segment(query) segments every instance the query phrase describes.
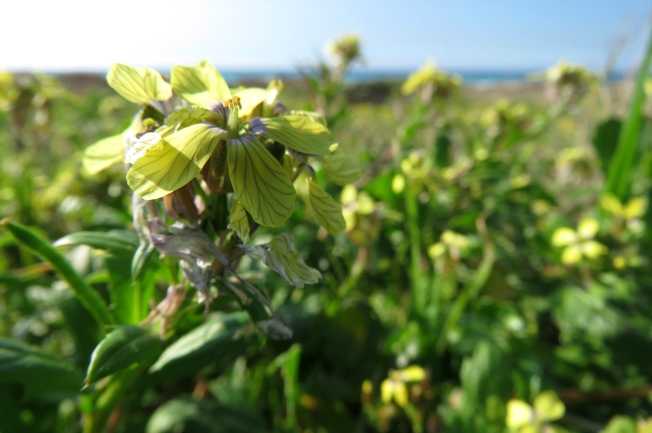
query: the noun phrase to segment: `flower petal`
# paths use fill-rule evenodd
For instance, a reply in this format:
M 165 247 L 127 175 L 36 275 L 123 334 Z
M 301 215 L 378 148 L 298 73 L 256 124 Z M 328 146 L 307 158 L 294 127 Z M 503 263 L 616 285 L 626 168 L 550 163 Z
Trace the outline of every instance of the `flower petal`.
M 544 391 L 535 398 L 534 403 L 534 407 L 539 421 L 544 422 L 557 420 L 563 416 L 565 412 L 565 407 L 563 403 L 553 391 Z
M 107 82 L 114 90 L 130 102 L 141 104 L 145 104 L 152 100 L 159 100 L 164 101 L 172 98 L 172 88 L 156 70 L 146 67 L 141 67 L 135 68 L 123 64 L 115 63 L 110 69 L 107 75 Z
M 223 102 L 231 97 L 230 91 L 226 82 L 216 69 L 207 61 L 203 60 L 197 66 L 173 66 L 171 73 L 171 82 L 173 90 L 187 101 L 200 106 L 208 106 L 216 102 Z
M 577 234 L 572 229 L 564 227 L 565 228 L 560 228 L 555 231 L 552 238 L 551 242 L 553 246 L 564 246 L 568 245 L 577 241 Z
M 85 149 L 83 157 L 83 166 L 89 173 L 94 174 L 98 173 L 113 165 L 123 161 L 125 153 L 125 141 L 122 133 L 114 136 L 103 139 Z
M 584 218 L 579 222 L 577 232 L 580 237 L 584 239 L 589 239 L 594 237 L 598 231 L 599 225 L 598 221 L 592 218 Z
M 520 400 L 513 399 L 508 401 L 507 408 L 506 425 L 510 428 L 517 428 L 529 424 L 533 421 L 533 408 L 525 402 Z
M 254 118 L 250 123 L 251 131 L 264 136 L 280 143 L 296 151 L 306 154 L 326 155 L 330 153 L 330 147 L 337 143 L 331 133 L 324 125 L 313 120 L 309 117 L 301 115 L 288 115 L 270 118 Z
M 362 177 L 362 171 L 357 161 L 349 156 L 345 155 L 328 155 L 323 157 L 324 163 L 323 168 L 326 178 L 331 182 L 337 185 L 344 186 L 344 185 L 354 183 Z
M 238 201 L 234 201 L 231 208 L 230 215 L 230 220 L 228 228 L 236 232 L 236 233 L 243 243 L 247 243 L 249 239 L 250 233 L 250 227 L 248 219 L 247 213 L 243 205 Z
M 577 245 L 569 245 L 563 250 L 561 258 L 562 262 L 567 265 L 571 265 L 576 263 L 580 261 L 582 256 L 582 252 L 581 248 Z
M 131 188 L 143 198 L 149 200 L 157 199 L 178 189 L 186 184 L 199 174 L 221 138 L 225 135 L 225 131 L 207 123 L 201 123 L 182 129 L 160 141 L 157 145 L 149 147 L 143 155 L 135 161 L 132 167 L 127 174 L 127 181 Z
M 278 161 L 271 155 L 254 134 L 250 133 L 240 138 L 228 140 L 228 165 L 231 182 L 237 198 L 257 223 L 266 226 L 277 227 L 285 223 L 293 212 L 296 194 L 294 187 L 285 171 Z
M 314 211 L 316 220 L 334 237 L 346 229 L 346 224 L 342 214 L 342 206 L 338 203 L 313 180 L 310 177 L 308 180 L 309 198 L 310 203 Z

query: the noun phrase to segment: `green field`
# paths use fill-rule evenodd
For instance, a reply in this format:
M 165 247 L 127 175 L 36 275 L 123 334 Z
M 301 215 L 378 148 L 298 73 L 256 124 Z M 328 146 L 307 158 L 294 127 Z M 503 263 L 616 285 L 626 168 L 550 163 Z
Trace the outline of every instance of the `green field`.
M 301 79 L 283 83 L 233 83 L 230 92 L 210 65 L 173 69 L 170 78 L 120 65 L 111 69 L 108 83 L 92 75 L 53 76 L 0 74 L 0 292 L 0 432 L 149 432 L 608 432 L 652 432 L 652 231 L 650 206 L 652 166 L 652 90 L 648 76 L 652 46 L 641 71 L 632 80 L 609 82 L 574 64 L 558 64 L 533 82 L 477 88 L 428 65 L 406 81 L 350 85 L 342 78 L 360 55 L 356 40 L 341 40 L 339 63 L 317 65 Z

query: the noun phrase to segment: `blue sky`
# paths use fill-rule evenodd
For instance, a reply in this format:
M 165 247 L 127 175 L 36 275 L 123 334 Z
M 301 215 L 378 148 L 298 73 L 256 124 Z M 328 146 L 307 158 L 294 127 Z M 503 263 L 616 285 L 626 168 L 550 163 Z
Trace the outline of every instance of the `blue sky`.
M 632 67 L 641 56 L 646 41 L 652 4 L 647 0 L 397 0 L 354 1 L 350 0 L 211 0 L 159 1 L 117 0 L 103 2 L 86 0 L 5 1 L 2 7 L 0 69 L 60 71 L 102 71 L 115 62 L 167 68 L 175 64 L 193 64 L 206 57 L 220 69 L 291 69 L 295 66 L 308 64 L 321 55 L 327 41 L 345 32 L 361 35 L 368 68 L 414 69 L 433 57 L 441 67 L 452 69 L 540 69 L 563 59 L 581 63 L 596 69 L 604 68 L 610 48 L 619 36 L 629 33 L 632 37 L 619 63 L 620 68 Z

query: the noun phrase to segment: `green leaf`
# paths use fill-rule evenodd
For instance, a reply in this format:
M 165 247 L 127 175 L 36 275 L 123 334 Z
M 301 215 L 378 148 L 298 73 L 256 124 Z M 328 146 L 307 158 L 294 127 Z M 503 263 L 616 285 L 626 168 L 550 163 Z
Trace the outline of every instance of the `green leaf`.
M 320 272 L 306 265 L 297 250 L 293 239 L 291 235 L 287 233 L 282 233 L 272 239 L 270 243 L 245 248 L 245 251 L 250 257 L 262 260 L 266 265 L 278 273 L 289 283 L 300 288 L 307 284 L 313 284 L 317 282 L 321 276 Z
M 228 140 L 228 165 L 231 182 L 237 198 L 251 215 L 254 221 L 265 226 L 278 227 L 285 223 L 294 210 L 296 192 L 286 172 L 277 160 L 268 152 L 255 135 L 249 133 L 240 138 Z
M 114 136 L 103 139 L 85 149 L 82 161 L 84 167 L 89 173 L 96 174 L 108 168 L 113 165 L 123 162 L 125 154 L 125 141 L 122 133 Z
M 147 425 L 146 433 L 176 433 L 180 432 L 189 433 L 263 433 L 268 431 L 262 418 L 257 412 L 248 411 L 241 406 L 228 406 L 214 401 L 198 400 L 187 398 L 171 400 L 159 407 L 152 415 Z
M 115 373 L 125 369 L 136 363 L 141 364 L 153 362 L 162 351 L 162 341 L 145 328 L 134 326 L 122 326 L 115 329 L 104 338 L 98 345 L 92 355 L 85 381 L 87 385 Z
M 131 273 L 133 281 L 138 281 L 147 263 L 152 256 L 153 252 L 155 251 L 155 247 L 148 241 L 144 241 L 140 243 L 140 244 L 133 257 L 131 264 Z
M 165 101 L 172 97 L 172 88 L 157 71 L 147 67 L 139 67 L 135 68 L 122 64 L 116 63 L 110 69 L 107 75 L 107 82 L 113 89 L 128 101 L 139 104 L 146 104 L 150 101 L 156 100 Z
M 12 233 L 18 242 L 28 248 L 37 255 L 50 263 L 60 276 L 68 282 L 69 286 L 75 295 L 90 312 L 101 327 L 105 325 L 115 323 L 114 319 L 103 300 L 83 279 L 73 268 L 67 259 L 46 242 L 37 236 L 33 231 L 26 227 L 5 219 L 1 224 Z
M 611 118 L 597 125 L 592 140 L 593 145 L 598 155 L 601 168 L 606 175 L 610 163 L 611 162 L 618 143 L 618 138 L 621 130 L 622 122 L 616 118 Z
M 292 149 L 305 154 L 309 154 L 326 155 L 330 153 L 330 148 L 338 143 L 330 132 L 327 127 L 307 116 L 301 115 L 287 115 L 278 117 L 260 119 L 258 118 L 252 119 L 251 125 L 252 131 L 278 142 Z
M 357 161 L 349 156 L 345 155 L 328 155 L 324 157 L 324 164 L 323 168 L 326 178 L 334 184 L 343 186 L 347 184 L 352 184 L 359 180 L 362 176 L 362 171 Z
M 346 224 L 342 212 L 342 206 L 338 203 L 313 180 L 314 179 L 308 178 L 309 200 L 317 220 L 333 237 L 344 231 Z
M 225 131 L 209 123 L 201 123 L 179 130 L 146 149 L 144 154 L 137 159 L 127 174 L 127 181 L 131 188 L 144 199 L 149 200 L 160 198 L 182 187 L 196 177 L 208 160 L 220 139 L 224 136 Z
M 234 354 L 238 354 L 253 342 L 254 335 L 243 332 L 244 327 L 251 322 L 246 313 L 233 313 L 235 314 L 209 316 L 203 324 L 184 335 L 165 349 L 154 365 L 149 369 L 152 379 L 155 383 L 173 378 L 195 375 L 201 368 L 220 361 Z
M 617 146 L 607 174 L 606 183 L 606 191 L 612 193 L 622 202 L 629 198 L 631 178 L 639 144 L 639 135 L 644 116 L 643 108 L 645 103 L 645 96 L 644 85 L 652 64 L 652 34 L 651 32 L 646 55 L 638 75 L 630 103 L 629 110 L 620 132 Z
M 223 102 L 231 97 L 230 91 L 224 79 L 214 67 L 207 61 L 203 60 L 196 66 L 173 66 L 171 73 L 171 83 L 174 91 L 189 102 L 201 106 L 208 106 L 217 102 Z
M 73 365 L 55 355 L 27 346 L 18 342 L 0 337 L 0 383 L 17 383 L 24 387 L 26 399 L 45 396 L 56 398 L 61 397 L 66 394 L 73 394 L 78 392 L 83 377 L 81 372 Z
M 57 247 L 85 245 L 98 249 L 104 250 L 121 257 L 132 258 L 139 245 L 138 238 L 134 233 L 122 230 L 114 230 L 107 232 L 78 232 L 65 236 L 54 242 L 53 246 Z
M 140 290 L 139 284 L 132 279 L 130 270 L 131 258 L 117 257 L 109 255 L 104 258 L 104 263 L 107 270 L 109 281 L 109 295 L 111 300 L 113 313 L 120 324 L 135 325 L 143 318 L 140 314 L 141 307 Z
M 247 243 L 249 239 L 250 232 L 250 228 L 247 213 L 243 205 L 239 201 L 235 201 L 232 206 L 230 212 L 230 222 L 228 228 L 236 232 L 236 233 L 243 243 Z

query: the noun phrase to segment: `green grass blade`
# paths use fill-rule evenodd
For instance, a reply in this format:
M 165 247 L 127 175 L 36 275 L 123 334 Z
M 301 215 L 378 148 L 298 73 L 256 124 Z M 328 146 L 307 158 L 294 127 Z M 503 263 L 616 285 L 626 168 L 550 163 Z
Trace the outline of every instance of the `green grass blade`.
M 606 191 L 615 195 L 622 201 L 628 198 L 630 185 L 631 174 L 635 159 L 638 143 L 639 134 L 643 119 L 643 107 L 645 100 L 644 87 L 644 83 L 652 64 L 652 33 L 651 31 L 646 56 L 638 75 L 630 104 L 628 115 L 623 123 L 614 157 L 609 167 L 606 182 Z
M 101 327 L 110 324 L 114 324 L 115 321 L 105 303 L 100 297 L 83 279 L 72 267 L 66 258 L 57 251 L 48 243 L 36 235 L 36 234 L 26 227 L 5 219 L 1 223 L 5 228 L 11 232 L 18 242 L 49 263 L 64 280 L 67 281 L 71 289 L 81 302 L 89 311 Z

